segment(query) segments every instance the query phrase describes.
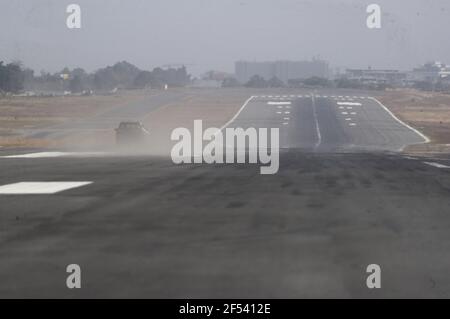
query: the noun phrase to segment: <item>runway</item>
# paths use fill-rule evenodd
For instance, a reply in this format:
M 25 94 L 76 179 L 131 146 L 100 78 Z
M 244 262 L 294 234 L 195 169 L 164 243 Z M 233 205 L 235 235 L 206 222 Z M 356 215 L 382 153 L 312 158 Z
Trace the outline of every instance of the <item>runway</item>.
M 280 147 L 290 149 L 302 149 L 308 151 L 335 152 L 350 151 L 399 151 L 408 145 L 417 144 L 426 142 L 427 138 L 395 117 L 375 98 L 370 96 L 328 95 L 311 93 L 300 95 L 270 95 L 254 96 L 230 126 L 247 128 L 252 127 L 261 128 L 276 127 L 280 129 Z
M 146 156 L 122 156 L 111 154 L 44 154 L 28 157 L 5 157 L 29 152 L 0 150 L 0 297 L 48 297 L 235 298 L 438 297 L 450 297 L 450 239 L 448 231 L 450 224 L 450 158 L 405 156 L 397 151 L 407 145 L 426 141 L 423 136 L 396 120 L 374 99 L 367 95 L 331 95 L 327 92 L 304 92 L 279 96 L 251 92 L 253 97 L 227 127 L 279 127 L 281 140 L 280 169 L 277 175 L 261 175 L 257 164 L 174 165 L 170 158 Z M 382 268 L 382 289 L 369 290 L 366 285 L 366 266 L 377 263 Z M 82 270 L 82 289 L 70 290 L 66 287 L 66 265 L 79 264 Z M 34 190 L 35 185 L 23 182 L 52 182 L 57 184 L 47 185 L 45 195 L 6 194 L 12 190 Z

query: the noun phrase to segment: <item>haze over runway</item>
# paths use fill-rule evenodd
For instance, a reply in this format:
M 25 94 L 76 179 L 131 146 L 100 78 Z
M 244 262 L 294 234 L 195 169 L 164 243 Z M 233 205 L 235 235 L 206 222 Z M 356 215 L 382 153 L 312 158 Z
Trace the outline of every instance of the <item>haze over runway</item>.
M 448 235 L 450 198 L 450 158 L 408 156 L 398 151 L 408 144 L 424 143 L 424 137 L 395 118 L 370 94 L 328 90 L 277 92 L 249 92 L 250 100 L 228 127 L 278 127 L 280 131 L 280 169 L 277 175 L 260 175 L 259 166 L 248 164 L 198 164 L 174 165 L 170 158 L 145 155 L 121 156 L 112 154 L 54 153 L 38 149 L 20 151 L 0 149 L 0 252 L 0 297 L 152 297 L 156 298 L 325 297 L 449 297 L 450 280 L 447 275 L 450 258 Z M 83 287 L 75 292 L 65 287 L 66 265 L 78 263 L 83 270 Z M 367 264 L 381 264 L 383 271 L 383 290 L 368 290 L 365 282 Z M 159 108 L 152 103 L 140 106 L 151 114 Z M 161 99 L 181 98 L 169 91 L 162 93 Z M 47 184 L 44 194 L 38 182 Z

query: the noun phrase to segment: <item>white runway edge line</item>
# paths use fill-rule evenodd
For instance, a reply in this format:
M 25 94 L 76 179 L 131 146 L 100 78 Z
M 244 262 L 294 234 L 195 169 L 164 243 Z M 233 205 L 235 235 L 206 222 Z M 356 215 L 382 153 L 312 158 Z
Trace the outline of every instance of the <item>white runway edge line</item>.
M 251 100 L 255 98 L 255 96 L 251 96 L 250 98 L 245 101 L 245 102 L 235 115 L 225 124 L 218 130 L 221 131 L 222 131 L 235 121 L 236 119 L 248 104 Z
M 423 163 L 428 165 L 431 166 L 438 168 L 445 169 L 450 169 L 450 166 L 444 165 L 439 163 L 431 162 L 423 162 Z
M 32 195 L 53 194 L 61 192 L 67 190 L 84 186 L 91 184 L 93 182 L 21 182 L 17 183 L 0 186 L 0 195 Z
M 387 113 L 391 115 L 391 117 L 395 119 L 397 122 L 416 133 L 417 134 L 422 138 L 424 139 L 423 143 L 421 144 L 425 144 L 430 142 L 430 139 L 425 135 L 416 129 L 405 123 L 401 120 L 395 115 L 384 105 L 378 100 L 377 99 L 373 97 L 370 97 L 368 98 L 378 103 Z M 406 146 L 405 144 L 399 151 L 403 151 L 403 150 Z
M 321 145 L 322 141 L 322 138 L 319 123 L 316 108 L 316 106 L 314 94 L 311 94 L 313 110 L 314 119 L 316 128 L 316 132 L 318 140 L 316 144 L 315 143 L 315 148 L 317 148 Z

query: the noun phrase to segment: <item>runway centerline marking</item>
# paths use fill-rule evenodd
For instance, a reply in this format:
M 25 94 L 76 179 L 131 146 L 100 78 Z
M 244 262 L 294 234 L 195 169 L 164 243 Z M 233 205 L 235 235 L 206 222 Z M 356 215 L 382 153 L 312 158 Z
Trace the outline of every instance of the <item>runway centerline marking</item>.
M 34 195 L 55 194 L 67 190 L 84 186 L 91 184 L 93 182 L 19 182 L 17 183 L 9 184 L 0 186 L 0 194 L 5 195 Z
M 319 124 L 317 112 L 316 107 L 315 99 L 314 94 L 311 94 L 313 110 L 314 119 L 316 128 L 316 132 L 318 140 L 316 144 L 315 143 L 315 148 L 319 147 L 322 142 L 322 138 Z

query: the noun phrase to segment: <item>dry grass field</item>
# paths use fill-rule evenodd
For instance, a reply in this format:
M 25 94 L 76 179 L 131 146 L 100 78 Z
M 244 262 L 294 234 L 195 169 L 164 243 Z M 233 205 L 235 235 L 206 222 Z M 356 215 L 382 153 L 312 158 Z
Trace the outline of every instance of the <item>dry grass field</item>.
M 450 95 L 448 94 L 429 92 L 424 92 L 413 90 L 398 90 L 387 92 L 378 99 L 402 120 L 419 130 L 430 138 L 430 143 L 426 144 L 410 146 L 406 150 L 407 152 L 420 153 L 430 153 L 450 152 Z
M 8 97 L 0 98 L 0 146 L 5 147 L 58 147 L 59 141 L 44 139 L 36 139 L 24 138 L 24 131 L 29 130 L 43 128 L 73 120 L 88 118 L 96 115 L 109 109 L 142 99 L 145 93 L 141 91 L 138 90 L 134 91 L 122 91 L 114 95 L 86 96 L 37 97 Z

